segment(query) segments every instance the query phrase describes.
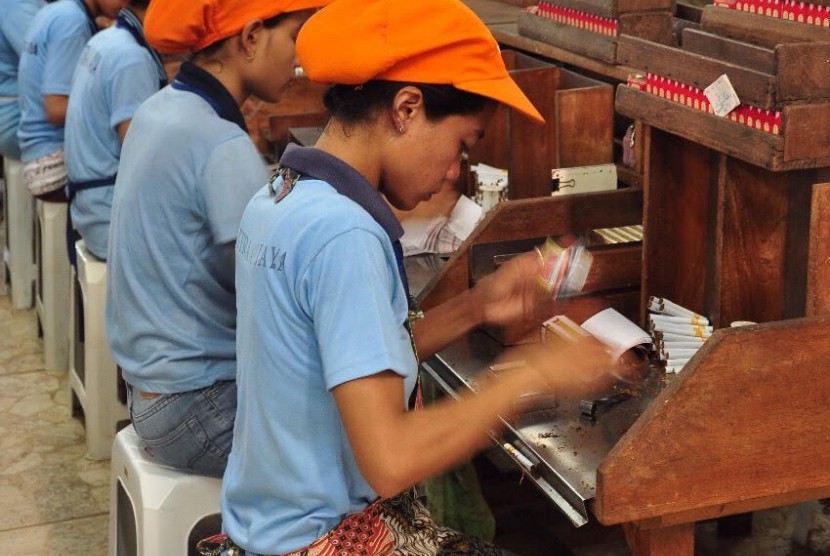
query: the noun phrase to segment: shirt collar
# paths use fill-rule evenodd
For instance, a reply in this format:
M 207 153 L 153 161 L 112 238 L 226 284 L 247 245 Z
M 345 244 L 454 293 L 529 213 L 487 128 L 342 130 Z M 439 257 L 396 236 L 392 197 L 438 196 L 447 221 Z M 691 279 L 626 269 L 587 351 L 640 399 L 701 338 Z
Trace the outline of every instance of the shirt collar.
M 238 105 L 227 89 L 212 75 L 189 61 L 185 61 L 181 65 L 179 70 L 171 85 L 175 89 L 190 91 L 200 96 L 210 104 L 221 118 L 236 124 L 247 133 L 247 128 L 243 117 Z
M 295 144 L 289 144 L 280 159 L 280 165 L 291 168 L 303 175 L 327 182 L 338 192 L 361 206 L 384 230 L 393 242 L 397 240 L 403 235 L 403 228 L 382 196 L 357 170 L 330 154 L 313 147 L 301 147 Z

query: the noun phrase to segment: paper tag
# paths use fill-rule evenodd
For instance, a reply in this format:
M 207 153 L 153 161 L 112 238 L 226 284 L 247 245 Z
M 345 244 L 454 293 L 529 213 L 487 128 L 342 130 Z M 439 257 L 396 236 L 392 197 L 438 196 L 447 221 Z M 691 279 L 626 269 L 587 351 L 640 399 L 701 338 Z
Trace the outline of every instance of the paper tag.
M 740 101 L 727 75 L 723 74 L 711 84 L 704 89 L 704 94 L 709 101 L 714 113 L 721 117 L 725 116 L 736 107 L 740 105 Z

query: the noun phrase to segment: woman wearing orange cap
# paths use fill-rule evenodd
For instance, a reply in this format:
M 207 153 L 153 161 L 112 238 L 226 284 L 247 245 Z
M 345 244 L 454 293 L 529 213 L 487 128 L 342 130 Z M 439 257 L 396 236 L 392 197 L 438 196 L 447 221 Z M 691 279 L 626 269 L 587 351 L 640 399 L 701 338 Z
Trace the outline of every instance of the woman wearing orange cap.
M 572 390 L 600 380 L 609 357 L 596 342 L 585 342 L 555 353 L 537 345 L 511 356 L 528 362 L 460 403 L 450 399 L 415 411 L 418 362 L 481 323 L 505 323 L 532 315 L 539 297 L 537 256 L 518 256 L 463 294 L 420 317 L 409 297 L 400 244 L 401 228 L 383 197 L 399 209 L 410 209 L 459 176 L 461 160 L 481 136 L 497 101 L 540 121 L 540 115 L 508 75 L 494 39 L 478 18 L 458 0 L 337 0 L 310 18 L 297 37 L 298 58 L 312 80 L 334 83 L 324 98 L 332 116 L 315 148 L 288 147 L 275 177 L 249 202 L 241 222 L 236 256 L 238 389 L 239 401 L 232 451 L 223 481 L 222 516 L 227 539 L 213 538 L 234 554 L 348 555 L 367 554 L 413 555 L 498 554 L 499 549 L 437 525 L 408 489 L 418 482 L 463 461 L 488 443 L 488 432 L 500 428 L 500 417 L 515 413 L 521 393 L 547 389 Z
M 163 52 L 193 51 L 192 61 L 183 63 L 173 82 L 143 103 L 135 113 L 124 142 L 114 190 L 109 246 L 106 314 L 108 343 L 129 387 L 131 419 L 149 454 L 165 464 L 215 476 L 222 475 L 230 449 L 236 404 L 234 249 L 240 219 L 246 203 L 267 179 L 266 166 L 247 133 L 239 107 L 252 94 L 263 100 L 276 100 L 295 68 L 294 40 L 301 25 L 323 0 L 152 0 L 145 17 L 146 41 Z

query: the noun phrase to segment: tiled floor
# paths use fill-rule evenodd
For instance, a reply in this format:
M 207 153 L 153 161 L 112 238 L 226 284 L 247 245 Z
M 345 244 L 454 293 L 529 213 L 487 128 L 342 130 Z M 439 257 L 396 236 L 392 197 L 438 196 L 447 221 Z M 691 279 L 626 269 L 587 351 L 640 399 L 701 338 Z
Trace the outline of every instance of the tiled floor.
M 0 546 L 5 553 L 39 556 L 73 554 L 106 554 L 109 486 L 109 461 L 93 462 L 85 458 L 84 433 L 80 421 L 71 417 L 65 372 L 50 372 L 43 370 L 41 341 L 37 336 L 35 311 L 16 311 L 11 308 L 8 295 L 0 298 L 0 444 L 3 462 L 0 468 Z

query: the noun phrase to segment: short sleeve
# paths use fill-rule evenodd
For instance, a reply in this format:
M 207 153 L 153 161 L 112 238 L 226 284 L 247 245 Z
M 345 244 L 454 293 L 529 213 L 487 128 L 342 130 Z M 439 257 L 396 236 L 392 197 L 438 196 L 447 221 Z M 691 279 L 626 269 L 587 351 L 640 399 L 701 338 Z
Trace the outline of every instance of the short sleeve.
M 342 383 L 388 370 L 405 377 L 415 366 L 408 333 L 403 326 L 406 308 L 394 261 L 378 236 L 364 229 L 355 228 L 334 238 L 315 255 L 303 276 L 299 290 L 306 310 L 311 314 L 318 342 L 326 386 L 329 390 Z
M 9 13 L 5 14 L 0 20 L 0 28 L 19 59 L 25 43 L 25 30 L 29 29 L 40 6 L 31 2 L 16 2 L 13 8 L 9 8 Z
M 41 89 L 41 95 L 66 95 L 70 93 L 72 77 L 81 54 L 90 35 L 86 18 L 68 21 L 59 25 L 55 24 L 50 32 L 50 37 L 43 74 L 43 83 Z
M 148 56 L 142 56 L 139 60 L 126 64 L 121 64 L 112 75 L 109 88 L 110 120 L 109 124 L 114 129 L 121 123 L 132 118 L 139 105 L 159 89 L 159 76 L 156 66 Z
M 256 192 L 265 185 L 267 178 L 265 165 L 260 155 L 247 135 L 241 135 L 222 143 L 210 154 L 202 176 L 205 206 L 209 224 L 217 245 L 227 243 L 236 239 L 241 218 L 247 204 Z

